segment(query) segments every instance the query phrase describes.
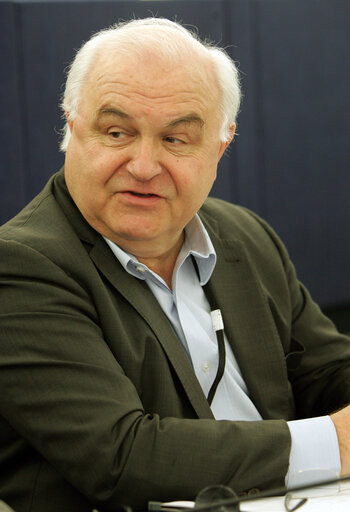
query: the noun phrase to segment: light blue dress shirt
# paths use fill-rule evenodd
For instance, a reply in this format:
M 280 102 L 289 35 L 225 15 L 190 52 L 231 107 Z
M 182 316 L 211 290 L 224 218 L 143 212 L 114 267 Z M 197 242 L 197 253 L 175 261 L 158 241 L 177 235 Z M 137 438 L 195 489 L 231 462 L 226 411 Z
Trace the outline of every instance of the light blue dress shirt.
M 202 287 L 208 282 L 216 264 L 216 254 L 210 238 L 199 217 L 195 216 L 186 226 L 184 243 L 177 259 L 173 274 L 171 290 L 160 276 L 141 263 L 132 255 L 127 253 L 107 238 L 105 240 L 126 271 L 136 278 L 145 280 L 168 318 L 192 364 L 196 376 L 206 397 L 216 375 L 218 364 L 218 350 L 216 334 L 213 328 L 210 313 L 210 306 Z M 325 470 L 324 480 L 334 477 L 340 472 L 340 453 L 335 428 L 330 418 L 327 416 L 323 417 L 288 422 L 292 440 L 289 470 L 286 476 L 286 486 L 291 487 L 300 483 L 301 470 L 303 483 L 311 483 L 320 479 L 319 470 Z M 219 419 L 249 421 L 263 419 L 251 399 L 238 365 L 228 341 L 224 335 L 226 352 L 225 372 L 217 388 L 211 407 L 214 417 Z M 198 271 L 194 268 L 193 259 L 195 259 Z

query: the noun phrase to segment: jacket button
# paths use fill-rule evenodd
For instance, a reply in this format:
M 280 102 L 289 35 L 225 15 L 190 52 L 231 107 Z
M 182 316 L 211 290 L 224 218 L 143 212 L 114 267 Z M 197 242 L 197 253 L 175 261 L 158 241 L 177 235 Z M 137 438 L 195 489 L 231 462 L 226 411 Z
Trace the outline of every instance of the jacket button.
M 251 495 L 255 495 L 259 493 L 260 491 L 260 489 L 258 488 L 250 488 L 252 489 L 248 490 L 247 494 L 250 496 Z

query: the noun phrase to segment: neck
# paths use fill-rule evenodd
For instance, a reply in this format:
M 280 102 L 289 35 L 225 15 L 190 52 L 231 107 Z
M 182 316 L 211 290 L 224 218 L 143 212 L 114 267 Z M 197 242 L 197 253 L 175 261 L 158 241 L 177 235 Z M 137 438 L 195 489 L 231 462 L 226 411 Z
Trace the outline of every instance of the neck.
M 127 241 L 123 240 L 122 243 L 113 237 L 109 238 L 125 251 L 135 256 L 138 260 L 163 279 L 170 289 L 172 289 L 172 281 L 173 273 L 177 258 L 183 244 L 184 238 L 184 231 L 180 235 L 172 245 L 167 244 L 165 249 L 163 244 L 158 244 L 154 241 L 148 241 L 146 245 L 143 241 Z
M 178 243 L 169 251 L 159 256 L 153 257 L 144 257 L 140 255 L 135 254 L 139 261 L 144 264 L 163 279 L 170 289 L 172 289 L 172 280 L 175 264 L 183 242 L 183 235 Z

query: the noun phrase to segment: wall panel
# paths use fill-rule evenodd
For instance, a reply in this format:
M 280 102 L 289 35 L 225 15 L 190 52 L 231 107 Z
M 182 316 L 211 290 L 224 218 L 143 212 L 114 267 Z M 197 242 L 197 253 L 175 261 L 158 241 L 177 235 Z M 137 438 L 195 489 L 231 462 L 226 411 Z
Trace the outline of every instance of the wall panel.
M 350 154 L 350 61 L 348 57 L 350 46 L 350 3 L 346 0 L 179 0 L 160 1 L 116 0 L 103 1 L 89 0 L 0 1 L 0 52 L 2 64 L 0 68 L 0 141 L 1 155 L 0 178 L 0 222 L 7 220 L 38 192 L 51 174 L 61 166 L 64 156 L 58 152 L 58 139 L 63 123 L 58 105 L 64 81 L 64 70 L 72 58 L 75 50 L 94 32 L 121 19 L 154 15 L 169 17 L 199 27 L 200 34 L 224 45 L 239 65 L 242 80 L 243 100 L 235 142 L 220 163 L 218 177 L 211 194 L 249 207 L 267 219 L 282 237 L 296 265 L 300 277 L 308 286 L 316 300 L 326 307 L 350 303 L 350 219 L 349 210 L 350 174 L 349 170 Z

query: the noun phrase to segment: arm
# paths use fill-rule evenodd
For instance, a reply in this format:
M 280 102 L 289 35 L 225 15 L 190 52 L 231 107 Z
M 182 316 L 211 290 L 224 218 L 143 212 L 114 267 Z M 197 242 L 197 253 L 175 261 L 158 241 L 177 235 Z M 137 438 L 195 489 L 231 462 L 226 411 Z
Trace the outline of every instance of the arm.
M 341 476 L 350 475 L 350 406 L 348 406 L 343 409 L 334 413 L 330 417 L 334 424 L 337 434 L 339 444 L 341 463 Z
M 301 359 L 300 365 L 290 371 L 290 379 L 292 383 L 297 409 L 298 417 L 308 417 L 328 414 L 350 402 L 350 338 L 338 333 L 332 322 L 327 317 L 323 315 L 318 306 L 314 303 L 305 289 L 300 285 L 300 291 L 294 288 L 294 294 L 299 294 L 302 298 L 303 308 L 293 321 L 292 328 L 292 337 L 306 349 Z
M 291 330 L 285 335 L 286 359 L 296 405 L 297 417 L 302 418 L 312 418 L 305 421 L 301 420 L 289 423 L 292 434 L 292 446 L 289 475 L 293 486 L 293 468 L 313 469 L 325 467 L 334 471 L 339 465 L 339 451 L 341 462 L 341 475 L 350 474 L 350 405 L 330 416 L 334 426 L 324 424 L 329 418 L 313 418 L 322 415 L 327 415 L 350 402 L 350 340 L 348 336 L 339 334 L 333 324 L 312 300 L 309 293 L 297 279 L 295 270 L 283 245 L 270 227 L 253 214 L 251 214 L 267 231 L 279 253 L 284 267 L 290 295 L 290 321 L 287 315 L 283 316 L 281 305 L 282 301 L 277 300 L 276 307 L 272 309 L 277 325 L 291 325 Z M 322 445 L 321 454 L 317 427 L 318 420 L 323 423 Z M 314 437 L 310 444 L 305 445 L 305 432 L 311 427 Z M 310 471 L 310 482 L 314 478 Z M 339 447 L 335 446 L 338 437 Z
M 287 468 L 290 445 L 289 432 L 285 421 L 237 422 L 161 417 L 156 410 L 146 410 L 133 382 L 125 373 L 106 342 L 99 315 L 95 306 L 97 299 L 84 284 L 82 274 L 85 263 L 79 259 L 75 273 L 65 271 L 39 252 L 16 243 L 2 241 L 0 250 L 3 263 L 0 277 L 3 308 L 0 316 L 1 330 L 0 384 L 2 391 L 1 414 L 23 438 L 69 482 L 96 505 L 112 509 L 124 503 L 143 508 L 148 499 L 193 498 L 202 487 L 219 482 L 231 486 L 238 491 L 258 486 L 269 487 L 282 485 Z M 120 329 L 116 334 L 122 345 L 126 334 Z
M 295 269 L 284 246 L 269 225 L 254 214 L 249 212 L 251 216 L 255 218 L 269 236 L 278 252 L 282 263 L 289 295 L 289 303 L 286 304 L 286 293 L 281 292 L 271 296 L 271 310 L 285 350 L 288 376 L 292 386 L 295 401 L 297 418 L 306 418 L 329 414 L 350 402 L 350 338 L 339 333 L 332 322 L 322 313 L 319 307 L 312 299 L 309 293 L 297 278 Z M 260 273 L 262 280 L 268 272 L 262 267 Z M 266 286 L 267 290 L 272 289 L 269 281 Z M 268 252 L 268 257 L 272 260 L 272 253 Z M 270 267 L 269 272 L 274 272 Z

